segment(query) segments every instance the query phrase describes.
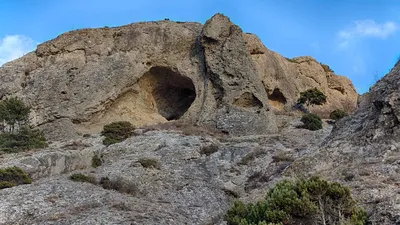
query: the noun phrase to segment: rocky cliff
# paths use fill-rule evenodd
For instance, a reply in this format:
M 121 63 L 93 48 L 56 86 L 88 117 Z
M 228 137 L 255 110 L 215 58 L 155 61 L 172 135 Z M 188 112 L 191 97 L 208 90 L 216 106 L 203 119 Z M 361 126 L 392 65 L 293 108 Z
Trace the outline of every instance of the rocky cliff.
M 269 108 L 267 94 L 253 65 L 251 57 L 246 47 L 243 32 L 225 16 L 218 14 L 203 25 L 196 23 L 180 23 L 165 21 L 133 24 L 117 28 L 87 29 L 70 32 L 38 46 L 37 50 L 13 62 L 4 65 L 0 70 L 0 89 L 3 95 L 19 95 L 33 108 L 33 122 L 46 130 L 52 129 L 53 138 L 75 137 L 77 132 L 98 132 L 104 124 L 119 120 L 127 120 L 139 126 L 180 119 L 189 123 L 215 127 L 230 134 L 244 134 L 270 132 L 276 131 L 272 113 Z M 61 132 L 55 135 L 53 127 L 58 127 Z
M 181 23 L 169 21 L 138 23 L 115 28 L 86 29 L 69 32 L 38 46 L 37 50 L 0 68 L 0 96 L 18 95 L 32 107 L 32 122 L 40 127 L 54 139 L 77 137 L 77 133 L 91 133 L 100 131 L 103 125 L 113 121 L 126 120 L 138 126 L 152 124 L 174 120 L 181 120 L 191 124 L 214 127 L 224 132 L 234 135 L 276 132 L 272 109 L 289 110 L 298 97 L 300 92 L 312 87 L 316 87 L 324 91 L 328 97 L 328 104 L 312 110 L 324 115 L 337 108 L 353 109 L 357 100 L 357 94 L 348 79 L 324 71 L 321 65 L 311 58 L 305 57 L 289 61 L 281 56 L 266 49 L 256 36 L 245 34 L 225 16 L 217 14 L 203 25 L 198 23 Z

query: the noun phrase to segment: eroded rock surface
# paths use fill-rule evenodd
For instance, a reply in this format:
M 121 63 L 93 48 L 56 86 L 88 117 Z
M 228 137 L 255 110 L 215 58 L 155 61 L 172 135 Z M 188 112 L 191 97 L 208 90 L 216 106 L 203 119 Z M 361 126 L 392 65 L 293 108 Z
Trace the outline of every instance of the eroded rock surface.
M 0 68 L 0 89 L 2 96 L 13 95 L 21 96 L 32 108 L 32 121 L 46 131 L 55 126 L 68 128 L 46 133 L 54 140 L 64 137 L 76 137 L 76 132 L 87 133 L 99 132 L 103 125 L 114 121 L 127 120 L 138 126 L 146 125 L 180 119 L 189 123 L 208 125 L 234 135 L 276 132 L 272 111 L 270 111 L 266 93 L 257 74 L 246 46 L 242 30 L 223 15 L 217 14 L 204 25 L 196 23 L 179 23 L 167 21 L 140 23 L 114 28 L 86 29 L 65 33 L 55 39 L 39 45 L 36 51 L 29 54 Z M 254 104 L 246 104 L 239 101 L 249 95 Z
M 275 110 L 282 111 L 290 111 L 300 96 L 300 92 L 313 88 L 317 88 L 326 94 L 327 98 L 326 105 L 310 107 L 310 111 L 326 118 L 329 118 L 329 113 L 336 109 L 341 109 L 350 113 L 356 110 L 358 95 L 352 83 L 348 78 L 334 74 L 327 65 L 323 65 L 313 58 L 308 56 L 298 57 L 291 59 L 286 58 L 281 55 L 266 48 L 258 37 L 252 34 L 245 35 L 247 45 L 254 61 L 257 71 L 261 78 L 264 86 L 268 94 L 269 102 Z
M 230 21 L 228 17 L 217 14 L 203 25 L 198 23 L 164 21 L 137 23 L 114 28 L 85 29 L 68 32 L 38 46 L 37 50 L 0 68 L 0 96 L 4 97 L 12 95 L 20 97 L 32 107 L 32 122 L 42 128 L 52 140 L 75 138 L 81 133 L 95 133 L 100 131 L 103 125 L 114 121 L 127 120 L 138 126 L 162 123 L 172 120 L 180 120 L 190 124 L 206 125 L 233 135 L 244 135 L 276 132 L 277 128 L 272 110 L 291 110 L 301 91 L 314 87 L 321 89 L 328 95 L 328 104 L 311 110 L 325 116 L 334 109 L 341 108 L 351 111 L 354 107 L 357 100 L 357 95 L 351 83 L 348 79 L 324 71 L 321 65 L 311 58 L 303 57 L 289 61 L 276 53 L 269 51 L 256 36 L 243 33 L 241 29 Z

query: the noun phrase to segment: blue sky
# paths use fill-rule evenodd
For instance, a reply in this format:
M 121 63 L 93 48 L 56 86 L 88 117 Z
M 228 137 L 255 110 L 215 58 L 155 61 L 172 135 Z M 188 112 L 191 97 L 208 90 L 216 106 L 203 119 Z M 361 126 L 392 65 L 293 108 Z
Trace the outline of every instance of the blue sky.
M 0 0 L 0 65 L 35 49 L 37 44 L 52 39 L 65 32 L 76 29 L 123 25 L 134 22 L 160 20 L 167 18 L 177 21 L 195 21 L 203 23 L 215 13 L 220 12 L 230 17 L 232 21 L 242 27 L 243 31 L 257 34 L 268 48 L 290 58 L 298 56 L 309 55 L 324 63 L 328 64 L 338 74 L 347 76 L 353 81 L 359 93 L 366 92 L 371 85 L 390 70 L 400 55 L 400 0 L 394 0 L 289 0 L 285 1 L 269 0 L 203 0 L 199 1 L 183 0 L 67 0 Z

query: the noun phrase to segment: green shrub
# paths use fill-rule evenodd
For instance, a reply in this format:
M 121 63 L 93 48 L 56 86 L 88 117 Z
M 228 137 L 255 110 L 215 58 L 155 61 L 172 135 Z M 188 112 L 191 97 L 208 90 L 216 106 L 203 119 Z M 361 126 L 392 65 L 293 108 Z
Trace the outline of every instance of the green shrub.
M 125 193 L 133 195 L 136 195 L 138 191 L 138 189 L 136 185 L 127 181 L 124 180 L 120 177 L 114 180 L 112 180 L 107 177 L 102 177 L 100 181 L 100 185 L 105 189 L 111 190 L 115 190 L 121 193 Z
M 319 64 L 324 68 L 322 69 L 326 72 L 333 72 L 331 73 L 335 72 L 329 67 L 330 66 L 322 63 Z
M 138 162 L 145 168 L 151 168 L 160 169 L 161 167 L 161 166 L 158 160 L 154 159 L 146 158 L 141 158 L 143 159 L 139 159 Z
M 301 126 L 306 129 L 314 131 L 317 130 L 322 129 L 322 122 L 319 116 L 314 114 L 306 114 L 302 116 L 301 121 L 305 125 Z
M 335 110 L 330 113 L 330 119 L 334 120 L 338 120 L 344 117 L 348 116 L 348 115 L 345 111 L 338 109 Z
M 16 184 L 12 182 L 6 181 L 0 181 L 0 189 L 10 188 L 16 186 Z
M 209 144 L 211 145 L 203 146 L 202 146 L 200 150 L 200 154 L 204 154 L 208 156 L 218 151 L 219 147 L 218 145 L 214 144 Z
M 70 177 L 71 180 L 77 182 L 85 182 L 95 184 L 97 184 L 96 179 L 96 178 L 92 176 L 88 176 L 80 173 L 75 173 L 77 174 L 72 174 Z
M 297 61 L 291 58 L 285 57 L 286 60 L 292 63 L 299 63 Z
M 18 132 L 14 133 L 8 132 L 4 133 L 0 133 L 0 152 L 11 153 L 29 150 L 32 149 L 43 148 L 48 146 L 44 134 L 40 131 L 36 129 L 32 129 L 26 126 L 21 128 Z
M 92 167 L 95 168 L 96 168 L 102 165 L 102 161 L 100 157 L 96 154 L 92 157 Z
M 297 102 L 299 104 L 306 104 L 307 106 L 312 105 L 321 105 L 325 103 L 326 103 L 326 95 L 322 92 L 316 88 L 312 88 L 314 89 L 309 89 L 305 91 L 300 93 L 300 97 Z
M 278 224 L 346 224 L 361 225 L 365 224 L 367 217 L 365 211 L 357 206 L 351 195 L 349 188 L 345 187 L 338 183 L 332 183 L 321 179 L 317 177 L 313 177 L 307 180 L 303 179 L 294 182 L 285 180 L 277 183 L 276 186 L 269 191 L 265 199 L 261 200 L 255 204 L 251 203 L 247 204 L 239 201 L 235 202 L 231 209 L 226 213 L 225 218 L 229 225 L 241 225 Z
M 12 187 L 23 184 L 28 184 L 33 183 L 31 179 L 21 168 L 17 167 L 7 167 L 9 168 L 0 169 L 0 189 L 2 189 Z
M 133 125 L 129 122 L 125 121 L 122 121 L 118 122 L 114 122 L 110 124 L 104 126 L 102 133 L 103 136 L 105 136 L 105 139 L 103 140 L 103 144 L 108 146 L 122 141 L 128 138 L 134 134 L 134 129 Z

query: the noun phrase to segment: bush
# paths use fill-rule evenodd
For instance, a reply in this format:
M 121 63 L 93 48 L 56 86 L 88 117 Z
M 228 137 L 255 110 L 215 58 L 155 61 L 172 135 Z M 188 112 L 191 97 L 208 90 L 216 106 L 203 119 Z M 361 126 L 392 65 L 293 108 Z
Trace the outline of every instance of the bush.
M 72 174 L 70 177 L 71 180 L 77 182 L 85 182 L 95 184 L 97 184 L 96 179 L 96 178 L 92 176 L 89 176 L 79 173 L 75 174 Z
M 95 168 L 96 168 L 102 165 L 102 161 L 100 157 L 96 154 L 95 154 L 92 159 L 92 167 Z
M 43 133 L 36 129 L 32 129 L 26 126 L 19 130 L 19 132 L 15 133 L 5 132 L 7 133 L 0 133 L 0 152 L 12 153 L 34 149 L 47 147 L 46 139 Z
M 314 131 L 317 130 L 322 129 L 322 122 L 319 116 L 314 114 L 306 114 L 302 116 L 301 121 L 305 125 L 301 126 L 306 129 Z
M 345 111 L 338 109 L 335 110 L 330 113 L 330 119 L 334 120 L 338 120 L 344 117 L 348 116 L 348 115 Z
M 120 177 L 115 180 L 112 180 L 107 177 L 102 177 L 100 181 L 100 185 L 105 189 L 111 190 L 115 190 L 121 193 L 125 193 L 130 194 L 135 196 L 138 191 L 138 187 L 137 189 L 136 185 L 124 180 Z
M 314 89 L 309 89 L 305 91 L 300 93 L 300 98 L 299 98 L 297 103 L 300 104 L 306 104 L 307 106 L 312 105 L 321 105 L 325 103 L 326 103 L 326 95 L 322 92 L 316 88 L 312 88 Z
M 227 213 L 225 217 L 229 225 L 241 225 L 278 224 L 348 224 L 361 225 L 365 224 L 367 217 L 365 211 L 357 206 L 351 195 L 349 188 L 345 187 L 338 183 L 332 183 L 321 179 L 317 177 L 313 177 L 307 180 L 303 179 L 294 182 L 285 180 L 277 183 L 276 186 L 269 191 L 266 198 L 254 204 L 253 203 L 245 204 L 243 202 L 237 201 Z
M 324 68 L 322 69 L 326 72 L 333 72 L 331 73 L 335 72 L 329 67 L 330 66 L 322 63 L 319 64 Z
M 31 179 L 21 168 L 17 167 L 7 167 L 9 168 L 0 169 L 0 189 L 8 188 L 24 184 L 28 184 L 33 183 Z
M 299 63 L 297 61 L 292 58 L 285 57 L 286 60 L 292 63 Z
M 141 158 L 143 159 L 139 159 L 138 162 L 145 168 L 149 168 L 160 169 L 161 167 L 161 166 L 158 160 L 154 159 L 146 158 Z
M 134 129 L 133 125 L 129 122 L 125 121 L 121 121 L 119 122 L 114 122 L 110 124 L 104 126 L 102 133 L 103 136 L 105 136 L 105 139 L 103 140 L 103 144 L 108 146 L 112 144 L 118 143 L 126 139 L 134 134 Z

